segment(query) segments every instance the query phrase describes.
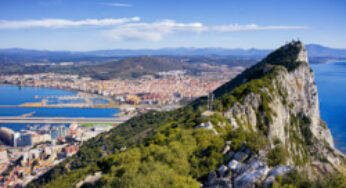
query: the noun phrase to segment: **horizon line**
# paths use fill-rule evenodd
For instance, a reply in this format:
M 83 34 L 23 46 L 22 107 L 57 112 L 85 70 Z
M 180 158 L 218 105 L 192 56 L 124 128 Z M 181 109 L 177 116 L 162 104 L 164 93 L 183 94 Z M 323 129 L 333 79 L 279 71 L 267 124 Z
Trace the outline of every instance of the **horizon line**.
M 27 50 L 40 51 L 59 52 L 76 52 L 83 53 L 88 52 L 103 51 L 122 50 L 135 51 L 146 50 L 150 50 L 154 51 L 167 49 L 171 50 L 178 49 L 197 49 L 195 50 L 202 49 L 214 49 L 233 50 L 246 50 L 244 51 L 253 50 L 273 50 L 276 48 L 258 48 L 254 47 L 246 48 L 240 48 L 234 47 L 236 48 L 218 47 L 212 47 L 214 46 L 206 47 L 192 47 L 194 46 L 186 47 L 183 46 L 179 47 L 172 47 L 152 48 L 134 48 L 136 49 L 128 48 L 115 48 L 105 49 L 85 50 L 59 50 L 31 48 L 16 47 L 0 48 L 0 50 Z M 339 50 L 346 50 L 346 47 L 342 48 L 334 47 L 327 46 L 315 43 L 308 43 L 310 44 L 305 44 L 305 46 L 312 45 L 316 45 L 328 48 Z

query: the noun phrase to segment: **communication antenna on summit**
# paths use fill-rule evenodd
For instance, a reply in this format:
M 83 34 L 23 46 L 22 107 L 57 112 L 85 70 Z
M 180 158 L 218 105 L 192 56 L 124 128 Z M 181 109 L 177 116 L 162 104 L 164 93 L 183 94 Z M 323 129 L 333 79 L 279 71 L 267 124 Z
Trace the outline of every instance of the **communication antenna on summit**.
M 213 93 L 209 93 L 208 96 L 208 109 L 209 111 L 213 111 L 213 106 L 214 98 L 214 94 Z
M 84 136 L 84 132 L 82 132 L 81 144 L 83 145 L 83 142 L 84 138 L 83 140 Z
M 211 111 L 213 111 L 214 99 L 214 94 L 212 93 L 211 106 Z

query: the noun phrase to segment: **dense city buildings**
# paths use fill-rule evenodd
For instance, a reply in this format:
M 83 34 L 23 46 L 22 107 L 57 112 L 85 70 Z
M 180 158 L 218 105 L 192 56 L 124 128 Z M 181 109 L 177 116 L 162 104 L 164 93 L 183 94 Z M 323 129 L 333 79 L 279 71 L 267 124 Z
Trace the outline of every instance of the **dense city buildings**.
M 97 94 L 102 96 L 109 97 L 120 103 L 125 103 L 135 105 L 141 104 L 146 105 L 159 104 L 176 104 L 183 99 L 191 99 L 206 95 L 229 80 L 243 70 L 243 67 L 236 67 L 227 72 L 222 72 L 218 74 L 214 73 L 202 73 L 199 75 L 189 75 L 182 71 L 178 71 L 160 72 L 155 75 L 147 75 L 137 79 L 123 79 L 101 80 L 97 80 L 87 77 L 80 77 L 77 75 L 66 75 L 51 73 L 45 73 L 29 75 L 0 75 L 0 84 L 11 84 L 23 86 L 44 87 L 80 91 L 91 94 Z
M 2 127 L 0 129 L 0 141 L 8 141 L 0 146 L 0 172 L 3 176 L 0 176 L 0 187 L 22 187 L 37 177 L 41 175 L 65 159 L 77 153 L 81 144 L 85 141 L 98 135 L 99 134 L 110 130 L 117 126 L 112 124 L 94 124 L 82 125 L 75 123 L 68 125 L 57 125 L 29 126 L 19 132 L 16 132 L 10 129 Z

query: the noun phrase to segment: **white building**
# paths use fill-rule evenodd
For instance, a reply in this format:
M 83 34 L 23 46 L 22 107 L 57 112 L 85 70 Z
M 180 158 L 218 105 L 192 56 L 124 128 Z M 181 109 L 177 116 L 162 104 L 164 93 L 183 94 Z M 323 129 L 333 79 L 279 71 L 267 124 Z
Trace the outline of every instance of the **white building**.
M 20 145 L 20 133 L 17 132 L 13 134 L 12 137 L 12 142 L 14 147 L 16 147 Z
M 1 150 L 0 151 L 0 164 L 7 163 L 9 162 L 8 159 L 7 151 L 3 149 Z

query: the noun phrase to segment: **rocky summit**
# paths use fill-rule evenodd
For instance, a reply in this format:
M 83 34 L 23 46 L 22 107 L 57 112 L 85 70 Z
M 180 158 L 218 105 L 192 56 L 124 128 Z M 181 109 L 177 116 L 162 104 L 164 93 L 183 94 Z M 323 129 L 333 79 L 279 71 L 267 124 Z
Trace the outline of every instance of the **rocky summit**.
M 219 178 L 214 176 L 215 171 L 210 172 L 206 186 L 213 187 L 250 187 L 261 184 L 268 186 L 274 182 L 276 176 L 285 174 L 293 169 L 308 169 L 309 174 L 318 174 L 333 173 L 339 169 L 344 169 L 345 156 L 334 148 L 334 141 L 326 124 L 320 117 L 319 105 L 317 88 L 314 82 L 314 74 L 309 66 L 307 53 L 303 44 L 299 41 L 292 41 L 271 54 L 256 65 L 250 68 L 233 80 L 216 90 L 215 94 L 220 96 L 216 102 L 224 117 L 230 120 L 230 125 L 234 128 L 241 128 L 251 132 L 262 132 L 269 141 L 267 145 L 254 154 L 248 151 L 245 143 L 238 152 L 229 150 L 224 154 L 229 161 L 218 168 Z M 280 164 L 272 160 L 273 157 L 286 157 L 285 162 Z M 233 179 L 233 184 L 228 183 L 228 179 Z M 285 156 L 274 156 L 282 152 Z M 230 91 L 226 93 L 222 93 L 226 90 Z M 226 143 L 225 148 L 229 148 Z
M 207 97 L 203 97 L 184 107 L 171 112 L 152 112 L 133 118 L 109 132 L 96 137 L 84 143 L 78 154 L 61 163 L 41 177 L 28 185 L 28 187 L 72 187 L 76 186 L 95 187 L 223 187 L 245 188 L 262 186 L 273 187 L 289 186 L 296 187 L 344 187 L 346 183 L 345 174 L 345 155 L 334 148 L 333 138 L 326 124 L 320 117 L 318 93 L 314 80 L 314 74 L 309 66 L 307 53 L 304 44 L 299 41 L 292 41 L 273 52 L 257 64 L 249 68 L 235 78 L 217 89 Z M 98 174 L 97 179 L 91 182 L 87 181 L 88 177 L 93 177 Z

